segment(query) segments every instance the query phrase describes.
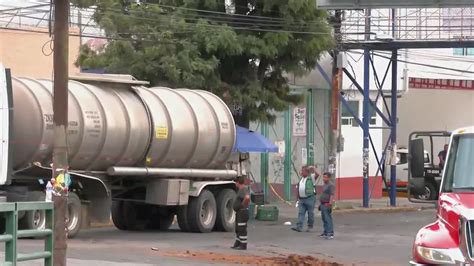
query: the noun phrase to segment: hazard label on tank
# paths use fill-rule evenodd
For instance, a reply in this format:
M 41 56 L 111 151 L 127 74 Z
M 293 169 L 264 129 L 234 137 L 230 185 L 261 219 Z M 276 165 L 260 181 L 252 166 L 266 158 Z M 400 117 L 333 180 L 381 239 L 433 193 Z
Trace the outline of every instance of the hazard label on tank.
M 155 133 L 155 137 L 158 139 L 167 139 L 168 137 L 168 128 L 166 127 L 156 127 Z

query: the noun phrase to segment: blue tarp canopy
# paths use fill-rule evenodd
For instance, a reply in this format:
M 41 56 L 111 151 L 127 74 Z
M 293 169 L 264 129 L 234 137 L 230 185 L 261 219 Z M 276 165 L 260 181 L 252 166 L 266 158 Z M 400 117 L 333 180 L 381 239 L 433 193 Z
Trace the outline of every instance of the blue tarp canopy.
M 236 134 L 236 142 L 233 151 L 255 153 L 278 152 L 278 147 L 269 140 L 262 135 L 256 132 L 250 130 L 244 127 L 236 126 L 237 131 Z

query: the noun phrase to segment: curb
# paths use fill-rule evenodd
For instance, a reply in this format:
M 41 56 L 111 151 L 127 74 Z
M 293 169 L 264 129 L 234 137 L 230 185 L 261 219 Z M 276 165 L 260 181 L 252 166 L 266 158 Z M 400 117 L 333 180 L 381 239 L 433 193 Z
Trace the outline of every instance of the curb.
M 114 225 L 112 221 L 108 221 L 110 222 L 98 223 L 94 223 L 96 222 L 91 223 L 89 227 L 87 228 L 101 228 L 114 227 Z
M 417 211 L 421 209 L 422 208 L 416 207 L 411 207 L 407 206 L 405 207 L 388 207 L 368 208 L 362 208 L 342 209 L 335 209 L 334 208 L 333 213 L 359 213 L 357 212 L 364 213 L 389 213 L 398 212 Z
M 425 210 L 435 210 L 435 206 L 404 206 L 392 207 L 386 206 L 388 207 L 382 207 L 362 208 L 358 207 L 354 208 L 338 209 L 333 209 L 333 214 L 342 214 L 363 213 L 387 213 L 410 212 L 415 212 Z M 291 219 L 295 216 L 285 212 L 280 212 L 280 218 L 285 219 Z M 320 211 L 315 210 L 315 216 Z

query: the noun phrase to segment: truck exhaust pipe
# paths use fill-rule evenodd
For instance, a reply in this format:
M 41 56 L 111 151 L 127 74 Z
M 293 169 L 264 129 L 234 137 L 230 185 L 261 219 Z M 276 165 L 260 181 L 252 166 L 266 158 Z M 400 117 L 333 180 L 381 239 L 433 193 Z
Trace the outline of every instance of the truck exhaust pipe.
M 107 173 L 111 176 L 150 176 L 173 177 L 178 177 L 183 178 L 183 177 L 206 178 L 211 178 L 232 179 L 238 176 L 237 171 L 233 170 L 225 170 L 203 169 L 190 169 L 168 168 L 160 168 L 138 167 L 120 167 L 114 166 L 108 168 Z

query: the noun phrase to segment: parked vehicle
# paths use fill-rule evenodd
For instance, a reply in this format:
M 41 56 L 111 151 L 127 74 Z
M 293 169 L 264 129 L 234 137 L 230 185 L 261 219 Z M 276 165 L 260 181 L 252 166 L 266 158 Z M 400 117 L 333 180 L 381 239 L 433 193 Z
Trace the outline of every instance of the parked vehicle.
M 442 178 L 437 205 L 437 220 L 421 229 L 416 236 L 412 251 L 412 258 L 411 265 L 432 265 L 436 264 L 449 265 L 474 265 L 474 126 L 455 130 L 451 135 L 445 167 Z M 424 173 L 423 156 L 423 139 L 412 139 L 410 144 L 409 171 L 409 179 L 419 179 L 420 173 Z
M 73 180 L 68 199 L 68 224 L 69 236 L 75 236 L 82 227 L 89 223 L 89 217 L 94 221 L 109 221 L 111 216 L 116 227 L 123 230 L 157 229 L 168 230 L 176 214 L 181 231 L 208 232 L 215 230 L 232 231 L 235 217 L 231 203 L 235 194 L 234 178 L 245 173 L 241 163 L 249 155 L 232 152 L 236 137 L 236 129 L 231 112 L 223 101 L 215 95 L 206 91 L 158 87 L 146 88 L 147 82 L 135 80 L 127 76 L 105 75 L 71 77 L 69 84 L 69 114 L 68 135 L 69 171 Z M 51 176 L 51 164 L 53 141 L 52 81 L 12 77 L 0 64 L 0 89 L 1 113 L 0 189 L 8 201 L 45 201 L 45 185 Z M 21 226 L 30 229 L 43 227 L 45 223 L 44 212 L 25 212 L 19 216 Z
M 404 148 L 397 149 L 397 156 L 396 175 L 397 179 L 396 183 L 397 191 L 407 191 L 408 185 L 408 149 Z M 430 173 L 426 173 L 425 176 L 426 181 L 424 191 L 416 196 L 419 199 L 430 199 L 432 200 L 437 199 L 438 193 L 437 193 L 441 179 L 440 171 L 435 174 L 431 171 Z M 426 150 L 424 153 L 424 164 L 427 171 L 430 169 L 436 169 L 434 165 L 432 164 L 430 155 Z M 385 180 L 387 180 L 387 186 L 390 186 L 390 168 L 386 166 L 385 176 Z
M 424 167 L 422 172 L 414 174 L 408 171 L 410 154 L 407 154 L 407 158 L 406 173 L 403 175 L 409 180 L 408 185 L 408 189 L 415 199 L 419 200 L 420 202 L 437 200 L 439 195 L 439 190 L 441 181 L 441 177 L 443 169 L 439 166 L 438 158 L 436 155 L 439 153 L 435 153 L 435 146 L 443 146 L 449 139 L 451 133 L 446 131 L 418 131 L 416 132 L 412 132 L 409 137 L 409 144 L 413 140 L 417 139 L 425 141 L 424 143 L 428 142 L 427 148 L 423 151 L 424 155 L 422 163 Z M 409 178 L 410 175 L 417 178 Z M 419 184 L 414 184 L 416 182 Z

